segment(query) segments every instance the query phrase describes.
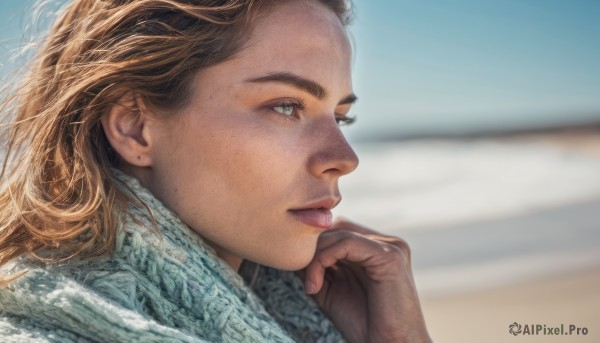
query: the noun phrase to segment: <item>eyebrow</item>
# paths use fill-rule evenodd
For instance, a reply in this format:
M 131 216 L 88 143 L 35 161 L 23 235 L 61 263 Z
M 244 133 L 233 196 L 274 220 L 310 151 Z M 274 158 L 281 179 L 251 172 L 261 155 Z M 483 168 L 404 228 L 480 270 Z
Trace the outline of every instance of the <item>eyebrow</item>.
M 276 72 L 274 73 L 270 73 L 266 75 L 247 79 L 246 82 L 260 83 L 271 82 L 277 82 L 291 85 L 312 95 L 318 99 L 322 100 L 327 97 L 327 91 L 320 85 L 316 82 L 288 72 Z M 357 96 L 354 94 L 350 94 L 338 103 L 338 105 L 349 104 L 353 103 L 357 100 Z

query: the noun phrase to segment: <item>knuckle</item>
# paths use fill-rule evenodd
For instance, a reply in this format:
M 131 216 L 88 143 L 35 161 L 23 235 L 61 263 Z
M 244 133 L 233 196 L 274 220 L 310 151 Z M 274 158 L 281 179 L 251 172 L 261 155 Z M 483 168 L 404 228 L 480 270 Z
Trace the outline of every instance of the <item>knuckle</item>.
M 398 247 L 394 245 L 390 245 L 388 244 L 385 248 L 388 256 L 389 258 L 394 260 L 395 261 L 402 261 L 406 258 L 402 250 Z
M 327 256 L 321 253 L 316 256 L 314 262 L 314 266 L 315 268 L 322 267 L 326 264 Z
M 405 241 L 401 239 L 396 239 L 392 244 L 388 244 L 389 248 L 393 253 L 396 257 L 406 261 L 406 262 L 410 263 L 411 257 L 411 249 L 408 243 Z
M 402 253 L 408 257 L 412 256 L 411 255 L 411 249 L 409 245 L 405 240 L 398 238 L 394 241 L 394 244 Z
M 347 244 L 355 244 L 353 243 L 357 241 L 361 238 L 356 233 L 349 231 L 340 231 L 340 233 L 339 233 L 342 237 L 341 239 Z

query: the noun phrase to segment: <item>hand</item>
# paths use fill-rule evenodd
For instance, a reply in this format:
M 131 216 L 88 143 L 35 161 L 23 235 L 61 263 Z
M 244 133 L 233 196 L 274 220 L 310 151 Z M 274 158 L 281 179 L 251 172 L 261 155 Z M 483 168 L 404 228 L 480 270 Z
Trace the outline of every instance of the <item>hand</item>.
M 413 279 L 410 260 L 410 250 L 407 243 L 399 238 L 385 235 L 358 225 L 344 219 L 336 219 L 331 229 L 320 234 L 314 259 L 305 268 L 296 272 L 304 281 L 306 291 L 316 301 L 323 311 L 332 321 L 348 342 L 432 342 L 427 332 L 415 285 Z

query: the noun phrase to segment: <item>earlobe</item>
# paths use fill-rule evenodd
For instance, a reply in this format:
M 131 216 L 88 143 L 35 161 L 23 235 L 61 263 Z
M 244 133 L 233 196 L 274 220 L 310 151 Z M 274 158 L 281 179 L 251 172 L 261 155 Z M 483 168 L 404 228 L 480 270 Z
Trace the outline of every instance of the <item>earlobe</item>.
M 130 93 L 120 98 L 118 102 L 106 113 L 101 118 L 101 122 L 105 135 L 112 147 L 120 156 L 124 160 L 132 165 L 140 167 L 152 166 L 152 148 L 148 114 L 138 104 L 135 98 Z

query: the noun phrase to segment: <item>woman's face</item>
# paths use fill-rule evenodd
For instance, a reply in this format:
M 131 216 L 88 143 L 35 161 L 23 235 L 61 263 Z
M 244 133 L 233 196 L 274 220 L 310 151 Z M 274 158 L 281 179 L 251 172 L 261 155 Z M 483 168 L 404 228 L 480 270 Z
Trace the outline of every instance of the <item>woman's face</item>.
M 358 166 L 358 159 L 341 132 L 336 119 L 347 114 L 353 100 L 351 78 L 351 46 L 341 24 L 335 14 L 316 1 L 290 1 L 271 12 L 254 31 L 254 37 L 235 59 L 200 71 L 197 76 L 191 104 L 176 116 L 152 127 L 152 165 L 147 187 L 163 202 L 212 245 L 222 257 L 236 269 L 243 258 L 279 269 L 296 270 L 306 266 L 314 256 L 318 235 L 325 229 L 302 222 L 290 209 L 306 208 L 316 201 L 329 200 L 331 206 L 341 200 L 338 184 L 339 177 L 352 171 Z

